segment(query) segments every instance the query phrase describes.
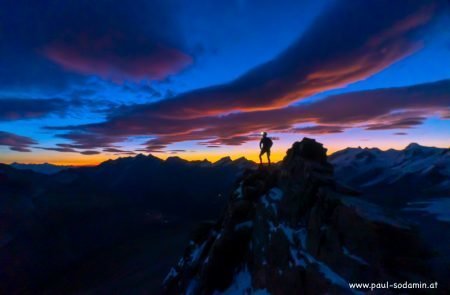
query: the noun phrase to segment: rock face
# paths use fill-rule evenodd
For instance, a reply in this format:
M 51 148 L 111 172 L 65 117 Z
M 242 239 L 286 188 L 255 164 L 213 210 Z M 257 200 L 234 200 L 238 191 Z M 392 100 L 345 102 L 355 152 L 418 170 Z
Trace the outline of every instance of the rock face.
M 433 281 L 426 262 L 430 254 L 425 250 L 412 227 L 400 220 L 389 216 L 379 207 L 361 200 L 357 192 L 336 182 L 333 177 L 333 166 L 327 162 L 326 149 L 314 140 L 305 138 L 300 142 L 294 143 L 279 166 L 247 171 L 237 182 L 235 191 L 230 197 L 226 211 L 216 223 L 203 223 L 195 233 L 178 264 L 171 269 L 164 282 L 164 294 L 348 294 L 358 291 L 349 287 L 349 283 L 376 282 Z

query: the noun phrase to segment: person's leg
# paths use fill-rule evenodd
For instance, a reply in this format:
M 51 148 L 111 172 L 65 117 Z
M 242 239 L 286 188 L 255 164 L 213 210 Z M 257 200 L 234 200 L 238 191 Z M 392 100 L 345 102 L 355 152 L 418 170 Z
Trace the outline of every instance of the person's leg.
M 267 155 L 269 167 L 271 165 L 270 156 L 270 150 L 267 150 Z
M 262 151 L 261 149 L 259 156 L 260 161 L 260 165 L 262 165 L 262 156 L 264 153 L 263 149 Z

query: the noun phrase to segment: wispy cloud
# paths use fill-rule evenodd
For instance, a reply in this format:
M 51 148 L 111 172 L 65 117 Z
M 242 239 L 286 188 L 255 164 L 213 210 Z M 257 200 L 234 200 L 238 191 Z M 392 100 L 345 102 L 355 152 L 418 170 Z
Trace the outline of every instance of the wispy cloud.
M 186 120 L 157 120 L 149 124 L 146 117 L 131 117 L 126 120 L 112 120 L 104 123 L 65 128 L 76 130 L 65 135 L 65 138 L 74 140 L 77 147 L 88 148 L 110 145 L 123 140 L 129 136 L 144 134 L 150 134 L 156 137 L 146 142 L 147 151 L 158 151 L 162 150 L 172 143 L 183 141 L 194 140 L 202 141 L 206 145 L 238 145 L 254 139 L 254 132 L 262 130 L 282 132 L 302 132 L 308 134 L 342 133 L 345 129 L 357 127 L 370 130 L 405 129 L 422 124 L 425 118 L 435 115 L 445 118 L 450 112 L 450 80 L 436 82 L 404 87 L 390 88 L 356 92 L 334 95 L 309 104 L 303 104 L 275 110 L 231 114 L 224 116 L 216 116 Z M 296 124 L 313 124 L 317 126 L 296 127 Z
M 20 152 L 31 152 L 31 151 L 30 147 L 38 143 L 33 139 L 29 137 L 22 136 L 7 132 L 3 131 L 0 131 L 0 146 L 5 146 L 9 147 L 10 150 Z
M 432 2 L 412 1 L 399 3 L 384 0 L 380 1 L 366 1 L 359 3 L 346 3 L 338 2 L 316 20 L 309 30 L 284 52 L 272 60 L 251 70 L 230 83 L 197 90 L 155 103 L 136 106 L 129 109 L 126 116 L 144 116 L 150 119 L 167 119 L 194 118 L 224 114 L 237 111 L 256 111 L 280 108 L 300 99 L 331 89 L 342 87 L 370 76 L 420 48 L 422 43 L 419 35 L 430 23 L 439 6 Z M 383 18 L 378 18 L 374 22 L 373 15 L 383 14 Z M 392 7 L 387 11 L 386 6 Z

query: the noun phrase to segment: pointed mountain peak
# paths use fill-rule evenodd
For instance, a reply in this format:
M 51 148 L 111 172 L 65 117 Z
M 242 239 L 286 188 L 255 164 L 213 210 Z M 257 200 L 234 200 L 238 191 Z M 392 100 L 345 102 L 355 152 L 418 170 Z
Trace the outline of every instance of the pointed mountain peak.
M 226 156 L 222 158 L 215 162 L 214 165 L 221 165 L 228 164 L 233 162 L 230 156 Z
M 138 154 L 137 156 L 133 157 L 138 160 L 140 159 L 155 160 L 160 161 L 162 162 L 163 160 L 157 157 L 150 153 L 148 155 L 142 154 Z
M 412 143 L 411 143 L 404 149 L 408 150 L 420 148 L 422 148 L 424 147 L 419 144 L 414 142 Z
M 236 161 L 234 162 L 239 161 L 247 161 L 249 160 L 245 157 L 243 156 L 241 157 L 240 157 L 233 161 Z

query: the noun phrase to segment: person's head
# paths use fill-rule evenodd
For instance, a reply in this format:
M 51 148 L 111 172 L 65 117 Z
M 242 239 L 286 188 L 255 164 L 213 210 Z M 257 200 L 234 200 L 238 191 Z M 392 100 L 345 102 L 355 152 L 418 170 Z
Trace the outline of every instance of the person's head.
M 262 137 L 266 137 L 267 135 L 267 133 L 265 132 L 261 132 Z

